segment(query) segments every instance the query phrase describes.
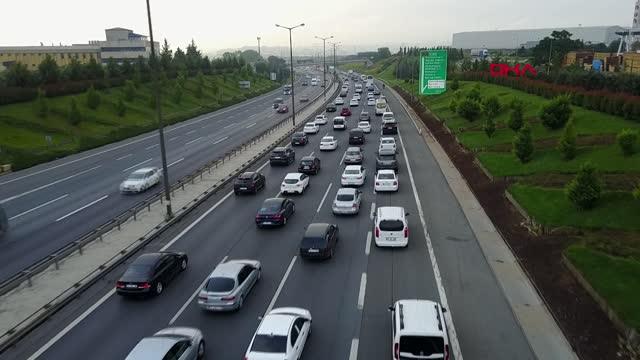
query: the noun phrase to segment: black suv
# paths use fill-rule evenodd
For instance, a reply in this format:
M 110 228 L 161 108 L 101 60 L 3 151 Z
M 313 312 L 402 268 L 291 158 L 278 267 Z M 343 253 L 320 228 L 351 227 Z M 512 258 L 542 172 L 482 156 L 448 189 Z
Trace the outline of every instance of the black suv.
M 266 180 L 264 175 L 258 172 L 245 172 L 236 178 L 234 185 L 234 192 L 236 195 L 247 192 L 252 193 L 257 193 L 257 191 L 265 187 Z
M 361 145 L 365 143 L 365 137 L 364 133 L 362 129 L 356 129 L 358 128 L 350 130 L 349 135 L 349 139 L 348 141 L 350 145 Z
M 382 125 L 382 135 L 389 135 L 398 134 L 397 125 L 395 122 L 387 122 Z
M 397 174 L 398 170 L 398 162 L 396 158 L 396 155 L 392 154 L 388 155 L 378 155 L 376 161 L 376 171 L 384 169 L 389 169 L 394 170 Z
M 308 226 L 299 248 L 300 256 L 304 258 L 323 258 L 325 259 L 332 258 L 338 241 L 338 226 L 334 224 L 320 223 L 313 223 Z
M 333 104 L 328 104 L 326 107 L 326 112 L 335 112 L 337 111 L 337 107 Z
M 298 169 L 298 173 L 311 174 L 316 175 L 320 169 L 320 159 L 316 156 L 310 155 L 312 156 L 306 156 L 301 159 Z
M 272 152 L 270 156 L 270 165 L 289 165 L 295 161 L 295 153 L 293 149 L 289 147 L 276 147 Z
M 308 139 L 307 135 L 302 132 L 297 132 L 292 135 L 291 144 L 294 146 L 303 146 L 307 144 L 308 143 Z

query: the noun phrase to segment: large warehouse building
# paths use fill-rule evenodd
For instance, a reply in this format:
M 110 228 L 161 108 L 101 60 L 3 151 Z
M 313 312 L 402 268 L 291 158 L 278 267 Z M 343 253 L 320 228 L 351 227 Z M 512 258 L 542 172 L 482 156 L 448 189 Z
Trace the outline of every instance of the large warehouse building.
M 572 34 L 572 39 L 580 39 L 587 43 L 603 43 L 608 44 L 620 37 L 614 32 L 626 30 L 620 26 L 594 26 L 592 27 L 577 27 L 534 29 L 481 31 L 463 32 L 453 34 L 452 47 L 457 48 L 470 49 L 475 48 L 498 49 L 514 49 L 522 47 L 529 48 L 534 46 L 545 37 L 549 36 L 554 31 L 566 30 Z

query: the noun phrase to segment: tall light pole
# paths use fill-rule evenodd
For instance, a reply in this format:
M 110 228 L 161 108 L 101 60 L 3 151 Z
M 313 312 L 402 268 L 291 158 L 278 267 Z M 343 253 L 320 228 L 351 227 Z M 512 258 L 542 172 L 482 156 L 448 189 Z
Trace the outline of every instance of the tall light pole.
M 290 57 L 291 85 L 292 107 L 292 122 L 295 127 L 295 101 L 294 78 L 293 64 L 292 45 L 292 30 L 296 28 L 304 26 L 306 24 L 302 23 L 301 24 L 291 27 L 282 26 L 278 24 L 275 24 L 276 27 L 287 29 L 289 31 L 290 45 Z
M 331 39 L 334 37 L 332 36 L 326 37 L 322 37 L 316 36 L 314 37 L 323 41 L 323 97 L 326 97 L 326 40 Z
M 163 171 L 163 181 L 166 204 L 166 213 L 165 215 L 167 220 L 173 218 L 172 206 L 171 205 L 170 186 L 167 162 L 166 157 L 166 151 L 164 137 L 163 123 L 161 109 L 161 97 L 158 80 L 157 68 L 158 62 L 156 58 L 155 48 L 153 34 L 150 7 L 149 0 L 146 0 L 148 22 L 151 45 L 150 63 L 154 80 L 155 103 L 161 154 L 161 158 Z
M 336 54 L 336 50 L 337 46 L 341 44 L 341 42 L 335 42 L 337 43 L 330 42 L 330 43 L 333 47 L 333 54 L 334 72 L 334 77 L 337 72 Z
M 258 46 L 258 51 L 260 57 L 261 55 L 260 43 L 261 37 L 258 36 L 257 38 Z

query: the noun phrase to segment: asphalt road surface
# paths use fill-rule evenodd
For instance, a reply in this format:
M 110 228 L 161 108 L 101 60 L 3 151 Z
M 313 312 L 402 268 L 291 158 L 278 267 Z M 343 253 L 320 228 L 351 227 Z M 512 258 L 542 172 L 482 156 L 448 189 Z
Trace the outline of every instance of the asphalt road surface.
M 281 181 L 287 172 L 296 172 L 297 164 L 286 167 L 271 167 L 263 161 L 257 163 L 267 178 L 267 187 L 256 195 L 237 196 L 222 191 L 145 249 L 153 252 L 169 244 L 168 249 L 187 252 L 190 259 L 189 269 L 172 281 L 160 297 L 142 300 L 125 299 L 113 294 L 114 282 L 124 270 L 125 264 L 102 280 L 18 344 L 0 357 L 8 359 L 123 359 L 140 339 L 170 325 L 194 326 L 202 330 L 207 342 L 207 359 L 241 359 L 262 316 L 272 307 L 295 306 L 309 309 L 313 317 L 313 332 L 304 351 L 304 360 L 350 359 L 388 359 L 392 358 L 391 323 L 387 307 L 398 299 L 417 298 L 441 301 L 440 291 L 446 291 L 448 313 L 452 316 L 449 331 L 453 348 L 458 346 L 463 359 L 534 359 L 532 352 L 501 291 L 454 196 L 451 192 L 437 164 L 397 100 L 385 94 L 399 122 L 400 190 L 396 193 L 374 193 L 375 152 L 380 134 L 380 117 L 372 117 L 372 133 L 366 136 L 364 164 L 368 171 L 360 214 L 350 217 L 336 217 L 331 212 L 331 203 L 340 185 L 340 177 L 344 167 L 341 161 L 347 146 L 348 132 L 334 132 L 329 122 L 306 146 L 296 148 L 296 159 L 313 152 L 322 160 L 322 171 L 311 179 L 311 186 L 302 196 L 290 196 L 296 202 L 296 213 L 284 228 L 257 230 L 252 219 L 264 199 L 278 195 Z M 223 259 L 254 258 L 262 262 L 263 275 L 239 312 L 221 314 L 202 312 L 194 299 L 201 284 L 214 267 Z M 373 208 L 386 205 L 403 206 L 409 214 L 409 247 L 402 249 L 376 248 L 371 237 Z M 298 247 L 306 226 L 313 222 L 330 222 L 339 225 L 340 239 L 334 259 L 326 261 L 306 261 L 298 257 Z M 339 137 L 339 149 L 332 152 L 319 152 L 319 138 L 328 133 Z M 428 244 L 432 246 L 441 278 L 436 279 Z M 355 128 L 359 111 L 367 105 L 354 108 L 348 127 Z M 423 228 L 418 208 L 418 196 L 427 229 Z

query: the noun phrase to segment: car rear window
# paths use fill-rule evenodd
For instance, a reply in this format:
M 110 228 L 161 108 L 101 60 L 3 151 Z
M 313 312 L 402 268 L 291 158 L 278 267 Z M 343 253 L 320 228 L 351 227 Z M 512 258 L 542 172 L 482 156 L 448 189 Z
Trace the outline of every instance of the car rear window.
M 265 335 L 259 334 L 255 336 L 251 349 L 252 352 L 277 353 L 285 353 L 287 344 L 287 337 L 285 336 Z
M 400 231 L 404 229 L 404 225 L 402 221 L 398 220 L 381 220 L 379 226 L 380 230 L 385 231 Z
M 379 179 L 395 179 L 395 178 L 394 174 L 390 173 L 380 173 L 378 176 Z
M 379 158 L 380 161 L 393 161 L 395 160 L 395 156 L 393 155 L 380 155 Z
M 303 138 L 305 136 L 304 133 L 302 133 L 296 132 L 298 133 L 294 133 L 293 136 L 295 138 Z
M 381 143 L 384 144 L 395 144 L 395 141 L 391 140 L 382 140 Z
M 284 182 L 286 184 L 294 184 L 298 183 L 299 180 L 297 179 L 293 179 L 289 178 L 291 179 L 285 179 Z
M 151 265 L 144 264 L 133 264 L 128 267 L 128 268 L 125 273 L 124 276 L 134 276 L 147 275 L 151 273 L 152 267 Z
M 441 337 L 415 336 L 401 336 L 400 341 L 400 346 L 399 346 L 401 358 L 403 353 L 408 353 L 414 356 L 426 357 L 431 355 L 444 354 L 444 339 Z
M 235 283 L 234 279 L 225 277 L 215 277 L 208 279 L 206 286 L 206 290 L 210 292 L 228 292 L 234 289 Z
M 280 202 L 267 202 L 263 204 L 261 209 L 260 210 L 261 213 L 269 213 L 276 212 L 280 210 L 281 204 Z
M 302 241 L 301 242 L 301 248 L 321 248 L 325 247 L 327 242 L 325 238 L 317 237 L 304 237 Z
M 276 150 L 277 151 L 273 151 L 272 154 L 275 155 L 284 155 L 285 153 L 284 151 Z
M 361 152 L 357 150 L 353 150 L 351 151 L 347 151 L 347 155 L 359 155 L 360 153 Z
M 301 160 L 301 164 L 304 165 L 313 165 L 314 161 L 312 160 Z
M 336 199 L 338 200 L 336 201 L 353 201 L 354 197 L 354 195 L 352 194 L 338 194 Z
M 345 123 L 344 122 L 344 120 L 342 119 L 334 119 L 334 123 L 339 124 Z
M 356 175 L 360 174 L 360 171 L 358 170 L 345 170 L 344 173 L 348 175 Z

